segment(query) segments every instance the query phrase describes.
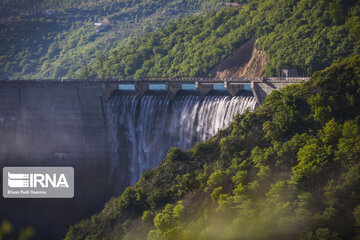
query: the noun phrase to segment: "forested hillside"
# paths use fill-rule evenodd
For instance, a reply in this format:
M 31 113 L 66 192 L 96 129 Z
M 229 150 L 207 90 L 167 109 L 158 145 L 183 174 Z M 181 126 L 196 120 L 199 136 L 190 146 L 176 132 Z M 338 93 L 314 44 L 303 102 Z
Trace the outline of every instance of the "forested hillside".
M 249 2 L 238 8 L 225 8 L 201 17 L 192 17 L 172 23 L 166 28 L 158 30 L 134 41 L 112 53 L 109 58 L 101 59 L 91 68 L 83 69 L 77 78 L 101 77 L 115 77 L 124 78 L 128 77 L 163 76 L 207 76 L 212 69 L 235 50 L 248 40 L 254 38 L 258 39 L 257 49 L 265 50 L 270 60 L 265 70 L 266 76 L 276 76 L 280 67 L 284 66 L 296 67 L 305 75 L 310 76 L 313 72 L 323 69 L 331 64 L 333 60 L 360 52 L 360 2 L 355 0 L 279 0 L 254 0 L 237 2 Z
M 101 61 L 112 51 L 121 46 L 126 46 L 127 41 L 134 39 L 148 32 L 152 32 L 159 28 L 167 26 L 168 22 L 186 16 L 197 16 L 219 8 L 224 1 L 208 0 L 204 1 L 172 0 L 165 1 L 161 0 L 148 1 L 144 0 L 132 1 L 128 0 L 110 1 L 86 1 L 82 0 L 64 1 L 53 0 L 9 1 L 5 0 L 0 2 L 0 79 L 53 78 L 63 78 L 69 72 L 75 72 L 79 69 L 94 64 L 96 60 Z
M 71 227 L 65 239 L 248 239 L 358 239 L 360 232 L 360 116 L 359 108 L 360 99 L 360 54 L 335 62 L 329 69 L 316 73 L 310 81 L 299 85 L 293 85 L 272 93 L 266 100 L 265 106 L 236 117 L 231 127 L 218 133 L 217 136 L 204 143 L 198 143 L 191 149 L 185 152 L 178 148 L 171 149 L 162 165 L 143 174 L 139 182 L 133 187 L 128 187 L 120 197 L 111 199 L 100 213 Z

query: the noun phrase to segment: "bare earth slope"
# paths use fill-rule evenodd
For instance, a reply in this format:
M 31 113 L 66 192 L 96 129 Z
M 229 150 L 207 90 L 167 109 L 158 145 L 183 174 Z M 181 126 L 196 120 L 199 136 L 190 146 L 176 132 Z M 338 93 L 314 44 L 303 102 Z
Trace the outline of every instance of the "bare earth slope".
M 216 77 L 222 78 L 231 77 L 262 77 L 264 74 L 264 68 L 266 64 L 269 60 L 266 55 L 265 51 L 255 49 L 256 39 L 252 39 L 247 42 L 237 49 L 229 56 L 210 72 Z

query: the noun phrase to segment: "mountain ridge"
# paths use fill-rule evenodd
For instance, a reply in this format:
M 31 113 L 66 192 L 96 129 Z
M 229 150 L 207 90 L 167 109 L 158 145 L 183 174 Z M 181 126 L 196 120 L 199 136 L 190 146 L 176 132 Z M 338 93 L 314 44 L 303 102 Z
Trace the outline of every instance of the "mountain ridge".
M 258 39 L 256 49 L 266 52 L 269 60 L 265 68 L 265 76 L 277 76 L 280 68 L 284 66 L 296 67 L 301 74 L 310 76 L 315 72 L 329 66 L 336 59 L 359 53 L 359 42 L 360 36 L 357 30 L 359 26 L 360 7 L 358 1 L 345 0 L 339 1 L 317 1 L 295 0 L 287 1 L 253 0 L 239 8 L 223 8 L 216 12 L 211 12 L 204 16 L 186 18 L 172 23 L 166 28 L 158 30 L 134 41 L 112 53 L 109 57 L 91 67 L 81 71 L 74 77 L 85 78 L 107 77 L 124 78 L 136 78 L 156 76 L 184 76 L 195 77 L 211 75 L 211 70 L 242 45 L 251 39 Z
M 57 79 L 64 78 L 66 74 L 70 75 L 85 67 L 96 64 L 96 60 L 101 61 L 112 51 L 122 46 L 126 46 L 127 42 L 154 30 L 166 26 L 170 21 L 190 15 L 201 15 L 223 4 L 223 1 L 206 0 L 202 1 L 170 0 L 165 2 L 160 0 L 150 1 L 131 1 L 127 0 L 111 1 L 85 1 L 81 0 L 67 1 L 47 1 L 43 0 L 17 1 L 4 1 L 0 3 L 0 79 L 41 79 L 52 78 Z M 103 25 L 94 25 L 99 23 Z

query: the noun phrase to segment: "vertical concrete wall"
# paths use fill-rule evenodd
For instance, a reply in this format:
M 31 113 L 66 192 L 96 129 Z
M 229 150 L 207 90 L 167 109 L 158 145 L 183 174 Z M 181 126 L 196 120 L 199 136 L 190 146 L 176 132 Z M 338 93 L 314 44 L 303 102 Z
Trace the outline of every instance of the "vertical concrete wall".
M 169 91 L 169 95 L 173 97 L 174 96 L 180 91 L 182 87 L 181 84 L 179 84 L 167 83 L 167 90 Z
M 145 93 L 145 92 L 149 90 L 149 84 L 137 83 L 135 83 L 135 89 L 137 93 L 139 96 L 143 96 Z
M 288 78 L 285 80 L 282 78 L 269 78 L 265 80 L 267 81 L 259 82 L 252 82 L 251 85 L 252 91 L 255 98 L 259 106 L 263 105 L 266 97 L 267 97 L 272 91 L 280 89 L 284 87 L 293 84 L 300 83 L 303 81 L 307 81 L 311 79 L 309 78 Z
M 208 94 L 212 89 L 213 91 L 213 85 L 211 84 L 203 84 L 197 81 L 195 82 L 195 86 L 201 95 L 204 96 Z
M 77 83 L 46 83 L 38 84 L 34 83 L 22 84 L 0 83 L 0 166 L 73 166 L 75 170 L 75 197 L 71 199 L 1 199 L 0 216 L 16 223 L 26 223 L 37 228 L 40 235 L 38 239 L 60 239 L 69 224 L 89 216 L 102 208 L 104 203 L 111 197 L 112 187 L 109 181 L 110 164 L 107 137 L 105 102 L 106 93 L 104 87 L 98 84 L 89 85 Z M 40 234 L 51 234 L 45 236 Z
M 244 86 L 239 84 L 232 84 L 228 82 L 224 82 L 224 86 L 227 90 L 231 96 L 236 96 L 240 91 L 244 89 Z

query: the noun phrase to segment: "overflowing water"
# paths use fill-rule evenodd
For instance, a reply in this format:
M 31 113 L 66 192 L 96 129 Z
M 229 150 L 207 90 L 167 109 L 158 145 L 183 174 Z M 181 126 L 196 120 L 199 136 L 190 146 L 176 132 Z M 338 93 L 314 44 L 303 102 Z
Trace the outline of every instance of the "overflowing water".
M 255 108 L 256 102 L 252 96 L 238 96 L 234 97 L 226 96 L 208 96 L 204 97 L 196 96 L 178 96 L 174 98 L 170 98 L 167 96 L 144 96 L 140 98 L 133 95 L 123 95 L 121 96 L 115 96 L 109 100 L 107 107 L 109 119 L 109 124 L 111 151 L 112 173 L 110 173 L 118 179 L 119 191 L 125 185 L 133 185 L 140 177 L 142 172 L 155 167 L 161 163 L 165 157 L 170 147 L 174 146 L 182 148 L 184 150 L 189 149 L 195 142 L 204 141 L 215 135 L 218 130 L 228 127 L 232 121 L 234 116 L 238 114 L 242 114 L 248 107 L 251 111 Z

